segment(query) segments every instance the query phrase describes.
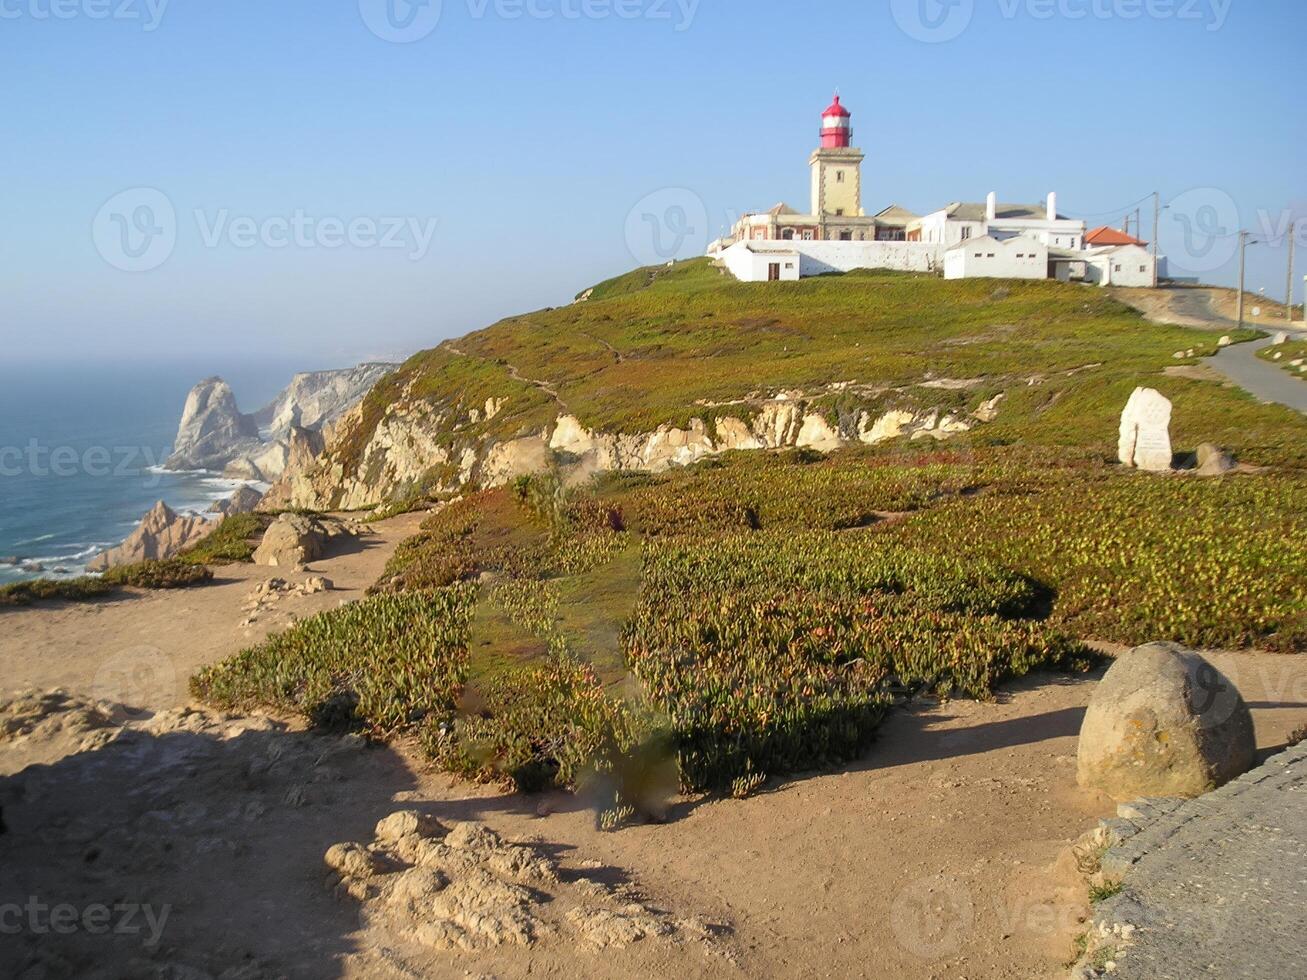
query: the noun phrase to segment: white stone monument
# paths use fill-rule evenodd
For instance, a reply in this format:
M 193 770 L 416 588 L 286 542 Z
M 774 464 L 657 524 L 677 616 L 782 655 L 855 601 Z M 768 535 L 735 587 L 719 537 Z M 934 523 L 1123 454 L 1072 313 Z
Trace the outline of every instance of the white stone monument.
M 1118 456 L 1122 464 L 1149 471 L 1162 472 L 1171 470 L 1173 452 L 1169 432 L 1172 410 L 1172 403 L 1155 389 L 1140 387 L 1132 393 L 1121 416 Z

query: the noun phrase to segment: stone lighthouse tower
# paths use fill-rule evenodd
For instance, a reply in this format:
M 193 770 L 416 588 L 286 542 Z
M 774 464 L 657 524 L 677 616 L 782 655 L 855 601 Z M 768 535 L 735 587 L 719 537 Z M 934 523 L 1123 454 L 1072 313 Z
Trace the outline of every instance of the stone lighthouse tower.
M 861 204 L 861 165 L 864 159 L 863 153 L 852 146 L 851 113 L 841 104 L 840 97 L 836 95 L 833 102 L 822 114 L 821 145 L 810 157 L 812 181 L 812 212 L 826 225 L 826 219 L 843 217 L 856 218 L 865 216 Z

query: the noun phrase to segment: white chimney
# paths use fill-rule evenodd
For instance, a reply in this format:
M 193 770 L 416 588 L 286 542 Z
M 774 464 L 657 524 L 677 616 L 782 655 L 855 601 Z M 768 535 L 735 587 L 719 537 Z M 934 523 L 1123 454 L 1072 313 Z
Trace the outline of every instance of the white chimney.
M 988 222 L 992 222 L 996 220 L 997 214 L 997 196 L 996 192 L 990 192 L 987 197 L 986 202 L 986 218 Z
M 1048 220 L 1052 221 L 1057 219 L 1057 196 L 1055 192 L 1050 192 L 1047 200 Z

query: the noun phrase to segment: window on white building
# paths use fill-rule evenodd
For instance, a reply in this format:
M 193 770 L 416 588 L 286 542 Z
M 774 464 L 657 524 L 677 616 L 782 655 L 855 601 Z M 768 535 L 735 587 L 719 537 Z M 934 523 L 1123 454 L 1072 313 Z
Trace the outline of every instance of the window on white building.
M 986 257 L 990 259 L 996 258 L 995 257 L 995 253 L 988 253 Z
M 972 234 L 972 229 L 968 227 L 963 227 L 961 231 L 961 239 L 964 241 L 970 239 Z
M 839 169 L 836 173 L 836 183 L 843 183 L 845 179 L 845 172 Z
M 1147 271 L 1147 266 L 1142 264 L 1139 268 L 1140 273 L 1146 273 Z

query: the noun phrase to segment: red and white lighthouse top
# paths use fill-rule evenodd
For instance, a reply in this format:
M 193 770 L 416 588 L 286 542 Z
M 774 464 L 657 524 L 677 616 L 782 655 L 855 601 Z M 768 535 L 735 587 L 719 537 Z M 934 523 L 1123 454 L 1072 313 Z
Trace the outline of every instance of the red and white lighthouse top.
M 848 148 L 851 144 L 852 133 L 851 126 L 851 114 L 841 103 L 839 95 L 835 95 L 833 103 L 822 113 L 821 147 L 826 148 Z

